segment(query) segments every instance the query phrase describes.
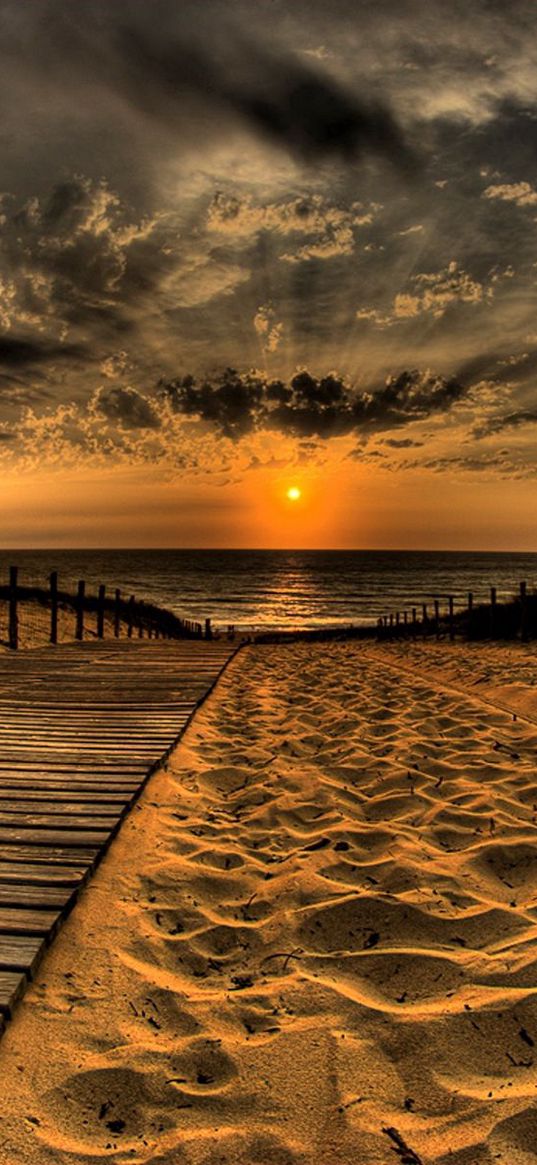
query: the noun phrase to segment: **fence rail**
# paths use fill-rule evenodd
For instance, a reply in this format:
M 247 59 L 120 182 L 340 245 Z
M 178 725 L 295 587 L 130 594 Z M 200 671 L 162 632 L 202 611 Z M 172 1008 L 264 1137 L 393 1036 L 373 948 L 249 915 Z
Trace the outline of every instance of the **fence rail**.
M 453 641 L 457 634 L 469 639 L 518 639 L 525 641 L 537 637 L 537 590 L 528 591 L 527 582 L 521 581 L 518 590 L 510 599 L 499 601 L 496 586 L 490 586 L 489 602 L 476 603 L 473 592 L 467 592 L 463 606 L 457 609 L 456 598 L 453 594 L 424 596 L 430 601 L 420 603 L 409 610 L 391 612 L 379 618 L 377 624 L 378 639 L 407 637 L 416 638 L 434 637 L 438 639 L 447 638 Z
M 105 584 L 100 584 L 93 592 L 84 579 L 78 580 L 76 587 L 62 588 L 57 572 L 53 571 L 46 582 L 20 582 L 18 566 L 11 566 L 7 583 L 0 585 L 0 644 L 15 651 L 22 645 L 35 646 L 47 642 L 54 645 L 60 641 L 127 637 L 212 639 L 211 620 L 207 619 L 202 623 L 178 617 L 172 612 L 155 604 L 138 599 L 134 595 L 126 596 L 117 588 L 108 593 Z

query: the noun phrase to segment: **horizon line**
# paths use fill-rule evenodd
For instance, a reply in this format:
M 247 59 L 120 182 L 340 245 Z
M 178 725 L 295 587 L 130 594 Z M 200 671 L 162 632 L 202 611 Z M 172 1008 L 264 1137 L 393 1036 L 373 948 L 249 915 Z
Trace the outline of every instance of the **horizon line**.
M 191 546 L 163 546 L 159 547 L 137 546 L 74 546 L 4 547 L 0 546 L 0 554 L 55 553 L 104 553 L 108 552 L 131 553 L 171 553 L 175 552 L 192 553 L 324 553 L 417 554 L 460 554 L 537 555 L 537 549 L 489 549 L 411 547 L 267 547 Z

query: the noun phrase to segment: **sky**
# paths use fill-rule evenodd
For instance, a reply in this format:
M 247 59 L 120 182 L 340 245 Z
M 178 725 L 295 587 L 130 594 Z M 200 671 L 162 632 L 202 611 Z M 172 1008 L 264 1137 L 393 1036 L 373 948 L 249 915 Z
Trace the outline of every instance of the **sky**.
M 292 0 L 23 0 L 0 0 L 0 546 L 81 546 L 537 549 L 537 4 L 529 0 Z M 302 492 L 295 502 L 286 496 L 292 485 Z

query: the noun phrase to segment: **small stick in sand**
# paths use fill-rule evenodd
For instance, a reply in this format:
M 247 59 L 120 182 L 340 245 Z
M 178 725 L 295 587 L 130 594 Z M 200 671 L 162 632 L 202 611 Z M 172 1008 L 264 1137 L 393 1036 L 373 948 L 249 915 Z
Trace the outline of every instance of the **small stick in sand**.
M 399 1157 L 401 1161 L 401 1165 L 423 1165 L 422 1159 L 408 1146 L 399 1132 L 393 1127 L 385 1127 L 381 1130 L 394 1142 L 395 1147 L 393 1150 Z
M 279 958 L 283 958 L 284 962 L 282 966 L 282 972 L 285 971 L 291 959 L 300 959 L 300 958 L 304 952 L 302 948 L 296 948 L 290 952 L 277 952 L 266 956 L 262 961 L 262 965 L 268 961 Z

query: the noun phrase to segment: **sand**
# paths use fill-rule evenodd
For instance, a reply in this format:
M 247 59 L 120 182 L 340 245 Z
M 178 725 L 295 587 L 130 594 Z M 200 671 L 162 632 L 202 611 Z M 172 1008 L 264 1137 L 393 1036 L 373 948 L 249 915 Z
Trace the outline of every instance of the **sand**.
M 526 1165 L 537 1161 L 537 657 L 533 648 L 359 643 L 248 647 L 235 658 L 163 769 L 154 776 L 54 944 L 0 1044 L 0 1165 L 88 1165 L 105 1160 L 163 1165 L 431 1165 Z
M 50 644 L 51 617 L 50 609 L 35 602 L 18 601 L 18 648 L 24 650 L 45 647 Z M 73 610 L 66 610 L 60 607 L 58 611 L 57 628 L 57 643 L 74 642 L 76 617 Z M 8 640 L 8 609 L 6 603 L 0 603 L 0 652 L 10 651 Z M 94 641 L 97 637 L 96 612 L 85 612 L 82 638 L 86 641 Z M 114 637 L 114 619 L 107 611 L 103 623 L 104 636 L 108 639 Z M 121 623 L 121 637 L 125 637 L 127 633 L 126 623 Z

